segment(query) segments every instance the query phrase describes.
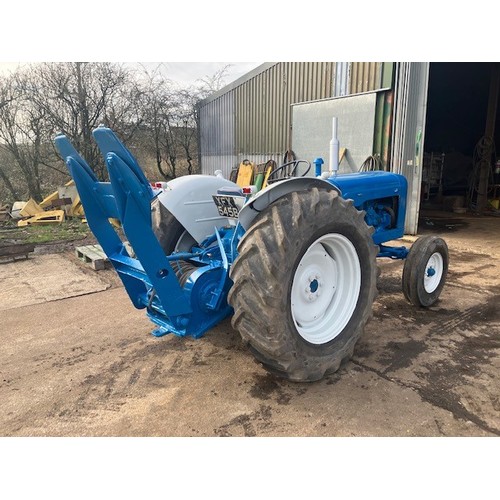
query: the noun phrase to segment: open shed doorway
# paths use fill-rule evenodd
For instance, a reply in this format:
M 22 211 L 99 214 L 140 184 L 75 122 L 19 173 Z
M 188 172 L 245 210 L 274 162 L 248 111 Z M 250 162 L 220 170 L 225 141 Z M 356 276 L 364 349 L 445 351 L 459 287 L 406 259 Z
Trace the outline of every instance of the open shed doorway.
M 492 118 L 494 130 L 490 156 L 491 171 L 488 186 L 488 203 L 497 196 L 494 185 L 500 182 L 500 176 L 494 174 L 495 161 L 500 155 L 500 126 L 498 106 L 497 102 L 491 100 L 490 84 L 498 63 L 431 63 L 429 73 L 422 180 L 421 201 L 420 209 L 422 215 L 435 210 L 456 213 L 464 213 L 474 210 L 477 202 L 477 186 L 479 175 L 478 154 L 482 153 L 487 145 L 485 135 L 489 120 L 490 129 Z

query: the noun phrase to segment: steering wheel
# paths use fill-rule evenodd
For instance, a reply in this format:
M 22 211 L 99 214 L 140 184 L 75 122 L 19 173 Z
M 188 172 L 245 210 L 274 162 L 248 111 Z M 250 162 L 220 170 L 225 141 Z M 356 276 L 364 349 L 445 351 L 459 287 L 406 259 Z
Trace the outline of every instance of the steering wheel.
M 273 170 L 271 172 L 268 177 L 267 182 L 268 185 L 288 178 L 294 177 L 300 164 L 303 163 L 307 164 L 307 168 L 301 175 L 301 177 L 305 176 L 309 171 L 311 167 L 310 161 L 302 160 L 295 160 L 285 163 Z M 280 174 L 278 177 L 278 172 Z

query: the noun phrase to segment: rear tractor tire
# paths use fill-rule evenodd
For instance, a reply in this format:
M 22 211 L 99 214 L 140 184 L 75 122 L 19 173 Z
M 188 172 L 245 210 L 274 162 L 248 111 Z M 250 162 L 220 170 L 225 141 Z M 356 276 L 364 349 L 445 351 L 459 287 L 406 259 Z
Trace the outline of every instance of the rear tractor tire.
M 406 259 L 404 264 L 402 278 L 402 286 L 404 295 L 409 302 L 416 306 L 429 307 L 433 305 L 438 299 L 444 286 L 448 269 L 449 259 L 448 248 L 446 242 L 440 237 L 431 235 L 418 238 L 412 246 Z
M 152 205 L 152 229 L 157 239 L 165 254 L 168 256 L 175 252 L 190 252 L 192 248 L 196 243 L 194 239 L 172 213 L 158 201 Z M 180 285 L 183 288 L 191 274 L 196 270 L 196 266 L 188 262 L 180 260 L 171 263 Z
M 289 193 L 275 202 L 257 217 L 238 245 L 239 255 L 231 269 L 232 286 L 227 299 L 234 309 L 232 325 L 241 335 L 258 361 L 268 370 L 280 376 L 297 382 L 315 381 L 338 370 L 342 362 L 350 358 L 370 316 L 376 293 L 377 268 L 376 263 L 377 248 L 372 241 L 373 229 L 365 224 L 364 213 L 357 210 L 350 200 L 344 200 L 336 191 L 313 189 L 306 191 Z
M 173 253 L 183 251 L 188 253 L 196 242 L 175 217 L 167 208 L 163 206 L 158 199 L 152 204 L 152 229 L 160 244 L 167 256 Z

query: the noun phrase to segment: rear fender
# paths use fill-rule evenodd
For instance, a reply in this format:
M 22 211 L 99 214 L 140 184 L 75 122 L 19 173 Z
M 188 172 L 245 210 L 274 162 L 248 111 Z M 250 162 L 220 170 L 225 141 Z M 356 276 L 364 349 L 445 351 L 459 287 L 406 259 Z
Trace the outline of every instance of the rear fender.
M 220 216 L 212 197 L 219 188 L 228 186 L 238 188 L 236 184 L 224 178 L 206 175 L 189 175 L 180 177 L 168 182 L 166 189 L 155 198 L 160 203 L 173 215 L 198 244 L 214 233 L 214 227 L 220 228 L 227 225 L 229 219 Z
M 270 205 L 288 193 L 299 191 L 303 191 L 314 187 L 325 190 L 336 191 L 340 194 L 340 190 L 329 182 L 320 178 L 308 177 L 298 177 L 289 179 L 274 183 L 260 192 L 248 201 L 246 205 L 241 210 L 239 214 L 239 221 L 244 230 L 248 230 L 252 223 L 259 213 L 266 209 Z

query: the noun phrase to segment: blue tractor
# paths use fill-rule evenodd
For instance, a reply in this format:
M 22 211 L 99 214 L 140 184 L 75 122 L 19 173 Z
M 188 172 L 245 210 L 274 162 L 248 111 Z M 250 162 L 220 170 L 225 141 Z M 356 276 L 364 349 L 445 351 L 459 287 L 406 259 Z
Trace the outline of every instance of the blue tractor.
M 153 335 L 160 337 L 168 333 L 199 338 L 228 316 L 254 356 L 267 370 L 293 381 L 314 381 L 338 370 L 342 362 L 350 358 L 370 316 L 377 291 L 377 256 L 405 260 L 402 282 L 404 297 L 417 306 L 429 307 L 436 302 L 443 288 L 448 268 L 448 249 L 444 240 L 436 236 L 420 237 L 408 251 L 405 247 L 385 245 L 404 236 L 407 184 L 404 176 L 382 171 L 330 175 L 326 178 L 299 174 L 301 160 L 281 165 L 270 174 L 265 188 L 253 194 L 220 175 L 191 175 L 174 179 L 162 190 L 154 189 L 133 156 L 108 127 L 98 127 L 93 134 L 108 169 L 110 182 L 100 182 L 90 167 L 63 134 L 55 137 L 55 143 L 76 184 L 89 226 L 113 265 L 135 307 L 144 309 L 155 326 Z M 124 235 L 120 237 L 109 219 L 120 219 Z

